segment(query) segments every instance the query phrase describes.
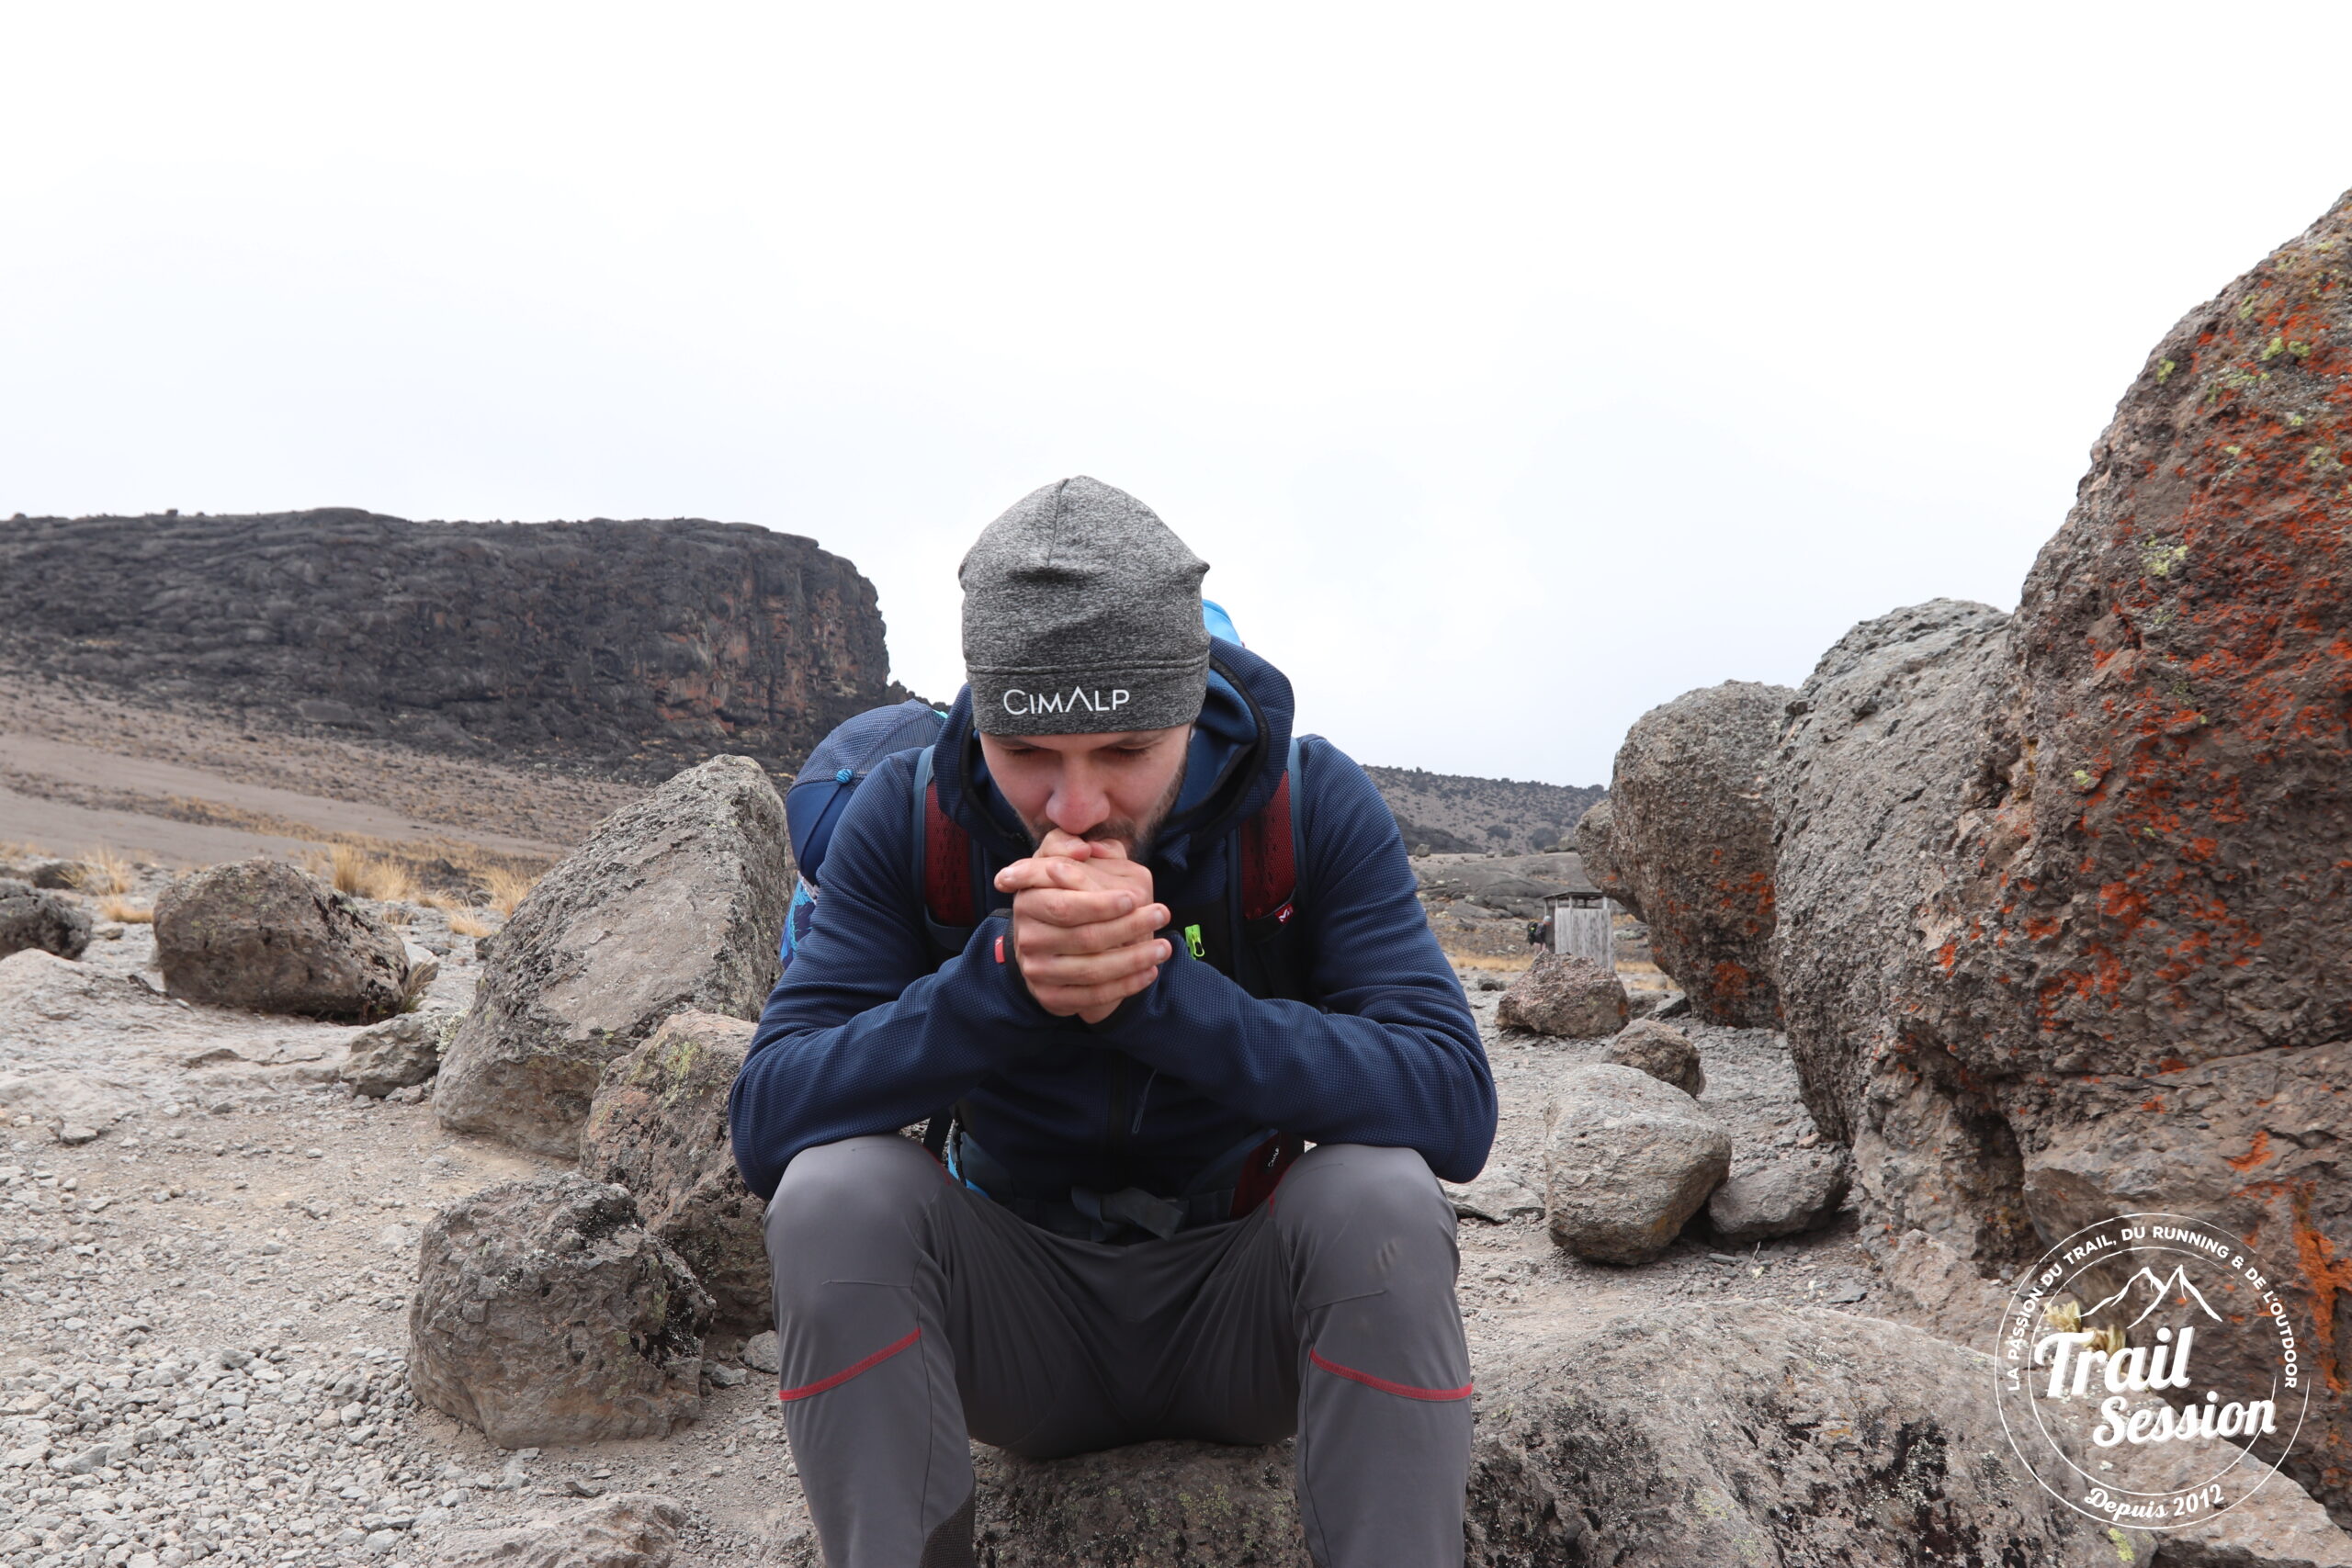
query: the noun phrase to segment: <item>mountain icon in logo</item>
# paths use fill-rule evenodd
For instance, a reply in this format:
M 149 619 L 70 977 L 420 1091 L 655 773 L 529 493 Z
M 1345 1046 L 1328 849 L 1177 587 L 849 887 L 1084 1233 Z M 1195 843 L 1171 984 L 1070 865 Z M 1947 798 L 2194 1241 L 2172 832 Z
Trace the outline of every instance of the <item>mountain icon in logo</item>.
M 2085 1320 L 2144 1291 L 2148 1302 L 2125 1327 L 2135 1326 L 2151 1314 L 2177 1298 L 2184 1303 L 2191 1302 L 2215 1322 L 2223 1321 L 2187 1277 L 2185 1267 L 2177 1265 L 2170 1276 L 2160 1280 L 2148 1267 L 2143 1266 L 2118 1292 L 2082 1312 Z

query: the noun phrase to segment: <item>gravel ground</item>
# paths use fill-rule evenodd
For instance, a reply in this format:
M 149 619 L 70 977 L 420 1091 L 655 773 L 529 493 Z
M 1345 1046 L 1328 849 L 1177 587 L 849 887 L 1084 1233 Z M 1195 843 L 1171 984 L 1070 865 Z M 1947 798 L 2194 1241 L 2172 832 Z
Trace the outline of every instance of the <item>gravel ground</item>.
M 154 1568 L 181 1562 L 431 1564 L 481 1527 L 520 1525 L 605 1494 L 661 1493 L 686 1510 L 679 1561 L 718 1567 L 809 1561 L 809 1533 L 776 1406 L 759 1373 L 743 1376 L 731 1344 L 711 1344 L 705 1417 L 670 1438 L 510 1454 L 412 1399 L 405 1388 L 406 1317 L 419 1228 L 438 1205 L 486 1184 L 550 1168 L 495 1144 L 443 1134 L 426 1103 L 354 1100 L 333 1078 L 354 1029 L 202 1008 L 161 998 L 141 978 L 153 956 L 148 928 L 131 924 L 96 942 L 78 965 L 28 953 L 0 963 L 0 1562 L 10 1568 Z M 1845 1224 L 1798 1241 L 1730 1252 L 1688 1238 L 1659 1262 L 1631 1270 L 1582 1263 L 1555 1252 L 1534 1216 L 1463 1224 L 1464 1304 L 1475 1354 L 1491 1353 L 1533 1317 L 1607 1316 L 1697 1297 L 1861 1303 L 1871 1291 L 1869 1266 Z M 1542 1098 L 1550 1076 L 1604 1047 L 1493 1035 L 1491 977 L 1465 964 L 1464 978 L 1488 1033 L 1505 1117 L 1483 1191 L 1540 1185 Z M 1710 1095 L 1749 1137 L 1771 1137 L 1795 1098 L 1784 1055 L 1764 1032 L 1697 1029 Z M 462 1010 L 478 976 L 470 940 L 453 936 L 438 911 L 393 907 L 408 935 L 444 956 L 427 1007 Z M 55 1134 L 70 1122 L 96 1135 L 69 1145 Z

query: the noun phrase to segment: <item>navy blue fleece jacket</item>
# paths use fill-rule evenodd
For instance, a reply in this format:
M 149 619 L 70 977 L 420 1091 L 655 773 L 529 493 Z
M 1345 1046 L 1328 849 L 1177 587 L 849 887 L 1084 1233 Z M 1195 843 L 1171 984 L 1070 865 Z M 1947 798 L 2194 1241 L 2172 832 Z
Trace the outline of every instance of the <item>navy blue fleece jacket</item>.
M 997 949 L 1009 926 L 1009 900 L 990 890 L 991 907 L 959 953 L 934 966 L 915 868 L 914 752 L 889 758 L 868 777 L 834 833 L 808 937 L 770 998 L 729 1099 L 732 1144 L 745 1182 L 764 1199 L 802 1149 L 906 1126 L 956 1102 L 970 1133 L 1029 1197 L 1136 1187 L 1172 1196 L 1217 1156 L 1272 1129 L 1325 1141 L 1415 1148 L 1446 1179 L 1469 1180 L 1483 1166 L 1497 1123 L 1492 1077 L 1461 987 L 1424 920 L 1395 819 L 1361 768 L 1329 743 L 1310 736 L 1299 747 L 1295 916 L 1308 1002 L 1255 998 L 1177 941 L 1156 982 L 1097 1026 L 1046 1014 Z M 1148 855 L 1158 900 L 1178 909 L 1229 897 L 1238 826 L 1273 795 L 1288 755 L 1293 699 L 1284 676 L 1237 645 L 1219 641 L 1180 798 Z M 1028 854 L 1030 841 L 986 774 L 965 693 L 933 750 L 942 808 L 972 834 L 990 870 Z

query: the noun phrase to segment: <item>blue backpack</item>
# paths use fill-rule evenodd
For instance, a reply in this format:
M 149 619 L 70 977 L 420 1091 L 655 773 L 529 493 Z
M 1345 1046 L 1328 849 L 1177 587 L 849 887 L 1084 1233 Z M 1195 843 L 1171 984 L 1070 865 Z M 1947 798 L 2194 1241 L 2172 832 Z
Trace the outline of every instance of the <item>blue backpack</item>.
M 945 723 L 945 715 L 915 699 L 861 713 L 835 727 L 812 751 L 786 794 L 785 804 L 792 852 L 799 874 L 783 927 L 779 953 L 781 967 L 789 968 L 798 942 L 806 936 L 812 918 L 820 868 L 830 840 L 857 785 L 886 758 L 899 751 L 930 747 Z

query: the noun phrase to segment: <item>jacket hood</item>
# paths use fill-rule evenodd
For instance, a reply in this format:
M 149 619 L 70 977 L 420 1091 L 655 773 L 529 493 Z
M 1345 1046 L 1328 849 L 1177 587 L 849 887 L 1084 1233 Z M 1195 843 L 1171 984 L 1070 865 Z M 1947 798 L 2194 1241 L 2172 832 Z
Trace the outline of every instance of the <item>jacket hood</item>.
M 1184 781 L 1176 805 L 1154 841 L 1149 862 L 1181 871 L 1193 863 L 1203 847 L 1214 851 L 1232 830 L 1271 799 L 1287 763 L 1294 712 L 1292 685 L 1278 669 L 1235 642 L 1213 638 L 1207 692 L 1188 751 Z M 933 768 L 943 810 L 978 840 L 992 857 L 1007 861 L 1025 858 L 1034 849 L 1017 817 L 989 780 L 973 717 L 969 685 L 960 691 L 936 743 Z

